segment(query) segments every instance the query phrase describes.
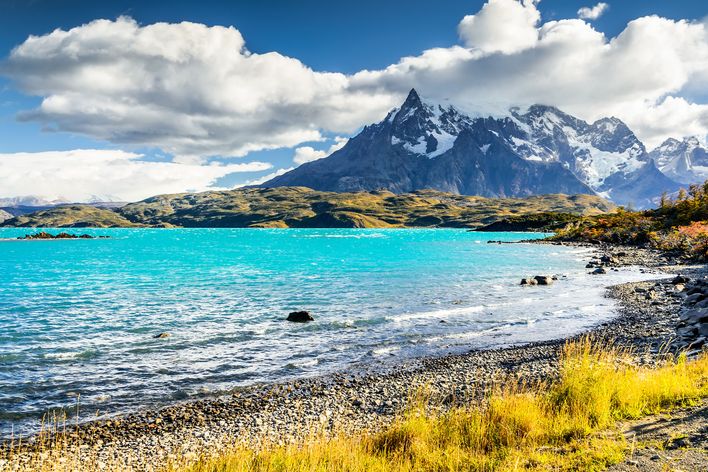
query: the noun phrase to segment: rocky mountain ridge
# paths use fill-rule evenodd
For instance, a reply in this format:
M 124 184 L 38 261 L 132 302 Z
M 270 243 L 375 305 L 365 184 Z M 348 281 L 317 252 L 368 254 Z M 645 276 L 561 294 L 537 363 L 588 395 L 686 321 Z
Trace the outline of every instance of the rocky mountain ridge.
M 326 191 L 354 191 L 384 189 L 397 193 L 408 192 L 427 188 L 454 193 L 492 197 L 514 197 L 548 193 L 583 193 L 600 195 L 620 204 L 648 207 L 653 205 L 661 193 L 678 191 L 679 183 L 660 171 L 642 143 L 621 120 L 611 117 L 588 123 L 549 106 L 535 105 L 523 110 L 514 107 L 506 117 L 470 117 L 452 106 L 422 100 L 415 90 L 411 90 L 402 106 L 391 110 L 382 122 L 367 126 L 341 149 L 325 158 L 304 164 L 263 184 L 264 187 L 303 186 Z

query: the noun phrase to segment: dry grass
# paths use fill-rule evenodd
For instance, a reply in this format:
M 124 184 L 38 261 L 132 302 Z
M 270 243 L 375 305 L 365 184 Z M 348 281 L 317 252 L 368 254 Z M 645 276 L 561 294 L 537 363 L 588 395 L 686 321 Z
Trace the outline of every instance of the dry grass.
M 445 412 L 431 406 L 424 395 L 419 395 L 407 412 L 383 432 L 354 436 L 339 434 L 332 438 L 314 437 L 302 444 L 285 446 L 266 446 L 257 450 L 242 446 L 219 452 L 210 451 L 202 457 L 187 464 L 178 459 L 163 469 L 169 472 L 302 471 L 437 471 L 600 470 L 622 459 L 629 446 L 616 428 L 619 420 L 636 418 L 693 404 L 708 395 L 708 354 L 689 362 L 682 356 L 656 368 L 638 367 L 630 362 L 628 353 L 596 346 L 589 340 L 567 344 L 563 352 L 559 379 L 552 383 L 530 387 L 516 385 L 499 388 L 480 405 L 472 407 L 457 407 Z M 44 471 L 93 470 L 94 466 L 74 468 L 76 461 L 66 457 L 64 463 L 57 462 L 58 453 L 32 470 Z

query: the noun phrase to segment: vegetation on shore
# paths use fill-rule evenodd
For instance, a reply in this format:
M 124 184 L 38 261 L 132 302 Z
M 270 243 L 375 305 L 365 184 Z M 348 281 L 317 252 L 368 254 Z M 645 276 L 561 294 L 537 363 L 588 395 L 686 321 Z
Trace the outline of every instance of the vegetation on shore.
M 580 221 L 583 217 L 582 215 L 571 213 L 543 211 L 545 212 L 526 214 L 504 218 L 485 226 L 475 229 L 478 231 L 499 232 L 508 231 L 528 231 L 553 232 L 563 228 L 569 224 L 575 222 Z
M 615 212 L 602 215 L 584 217 L 559 230 L 551 239 L 563 241 L 585 241 L 595 243 L 606 243 L 644 246 L 685 256 L 690 259 L 703 261 L 708 260 L 708 181 L 702 185 L 691 185 L 687 190 L 681 190 L 674 200 L 663 195 L 658 209 L 642 211 L 631 211 L 620 208 Z
M 4 222 L 4 226 L 50 227 L 72 227 L 83 226 L 106 227 L 223 227 L 304 228 L 323 227 L 332 228 L 441 227 L 473 228 L 492 223 L 502 218 L 549 212 L 579 215 L 599 214 L 612 210 L 615 206 L 600 197 L 588 195 L 543 195 L 524 198 L 490 198 L 458 195 L 429 190 L 405 194 L 396 194 L 386 191 L 347 193 L 321 192 L 302 187 L 283 187 L 279 188 L 250 188 L 189 194 L 161 195 L 113 209 L 76 205 L 55 208 L 18 217 Z
M 683 356 L 669 360 L 659 367 L 640 367 L 632 362 L 629 353 L 614 349 L 601 348 L 587 339 L 567 344 L 561 357 L 559 378 L 547 384 L 530 386 L 512 382 L 488 395 L 479 405 L 454 407 L 445 411 L 430 405 L 422 396 L 415 401 L 408 412 L 383 431 L 354 436 L 345 432 L 329 437 L 319 435 L 300 445 L 266 446 L 257 450 L 244 446 L 235 446 L 229 451 L 206 451 L 204 456 L 185 464 L 180 457 L 164 467 L 167 472 L 293 471 L 441 471 L 574 470 L 600 470 L 610 464 L 620 462 L 631 448 L 618 428 L 617 421 L 637 418 L 693 404 L 708 396 L 708 354 L 690 362 Z M 47 454 L 27 469 L 40 471 L 95 470 L 95 464 L 84 457 L 82 463 L 65 454 Z M 112 469 L 111 464 L 104 463 L 103 471 Z

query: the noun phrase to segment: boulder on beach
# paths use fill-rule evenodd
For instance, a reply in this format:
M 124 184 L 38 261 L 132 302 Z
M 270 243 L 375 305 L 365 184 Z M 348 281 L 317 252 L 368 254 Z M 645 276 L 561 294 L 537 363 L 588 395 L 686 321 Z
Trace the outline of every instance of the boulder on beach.
M 309 312 L 305 311 L 297 311 L 289 313 L 286 319 L 287 321 L 294 322 L 304 323 L 305 322 L 314 321 L 314 319 Z
M 674 285 L 685 284 L 690 281 L 690 278 L 686 276 L 678 274 L 680 275 L 675 276 L 671 283 Z

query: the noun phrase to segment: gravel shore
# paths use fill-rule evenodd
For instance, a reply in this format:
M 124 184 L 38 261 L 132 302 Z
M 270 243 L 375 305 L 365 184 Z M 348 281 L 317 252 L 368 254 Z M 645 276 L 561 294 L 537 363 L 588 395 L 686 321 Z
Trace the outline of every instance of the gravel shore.
M 143 411 L 122 417 L 84 423 L 70 433 L 70 446 L 97 461 L 109 463 L 120 461 L 125 469 L 154 470 L 168 460 L 194 457 L 206 450 L 218 451 L 236 442 L 245 442 L 256 446 L 263 440 L 278 443 L 297 441 L 312 433 L 353 432 L 364 430 L 375 430 L 387 424 L 406 406 L 411 394 L 425 387 L 432 397 L 432 401 L 443 408 L 456 404 L 472 404 L 492 387 L 513 379 L 526 382 L 547 380 L 557 375 L 557 359 L 565 339 L 521 346 L 410 360 L 380 372 L 343 372 L 321 377 L 272 385 L 258 385 L 238 390 L 227 396 L 180 404 L 153 411 Z M 609 261 L 603 265 L 609 270 L 614 266 L 637 265 L 656 275 L 656 281 L 625 284 L 609 288 L 608 295 L 618 300 L 619 312 L 616 318 L 591 330 L 593 337 L 635 349 L 637 363 L 656 363 L 671 348 L 670 341 L 676 338 L 679 309 L 684 297 L 668 275 L 678 273 L 693 277 L 703 277 L 703 266 L 677 266 L 673 260 L 652 251 L 614 246 L 597 248 L 596 258 L 603 254 Z M 8 448 L 0 449 L 0 470 L 11 470 L 32 457 L 34 448 L 30 443 L 25 451 L 9 454 Z

